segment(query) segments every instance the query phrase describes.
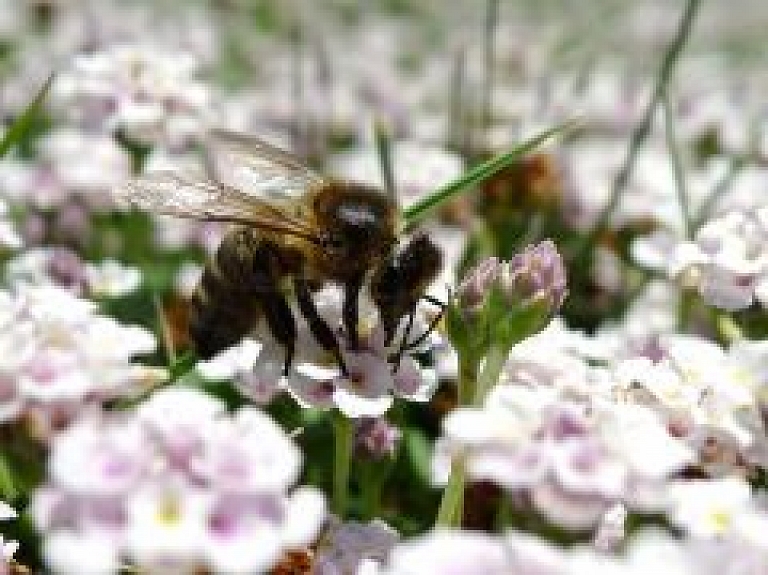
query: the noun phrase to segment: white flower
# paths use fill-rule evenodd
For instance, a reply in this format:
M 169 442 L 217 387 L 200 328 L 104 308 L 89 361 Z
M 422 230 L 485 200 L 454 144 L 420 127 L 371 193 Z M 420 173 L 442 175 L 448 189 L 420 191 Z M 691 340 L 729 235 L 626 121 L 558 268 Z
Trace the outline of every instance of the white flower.
M 419 575 L 429 573 L 443 573 L 453 575 L 468 575 L 481 573 L 485 575 L 500 575 L 512 572 L 509 565 L 507 551 L 502 540 L 491 535 L 465 531 L 445 531 L 437 530 L 417 538 L 409 539 L 398 545 L 391 551 L 387 565 L 382 575 Z
M 63 188 L 71 193 L 83 194 L 96 207 L 109 205 L 107 193 L 110 189 L 131 176 L 131 163 L 129 154 L 119 146 L 115 140 L 107 135 L 90 133 L 73 129 L 63 129 L 47 134 L 41 143 L 41 152 L 43 165 L 48 165 Z
M 683 528 L 692 536 L 710 538 L 727 533 L 732 527 L 736 516 L 746 511 L 750 505 L 751 491 L 750 485 L 739 477 L 726 477 L 721 479 L 705 480 L 694 480 L 675 483 L 669 487 L 670 519 L 677 525 Z
M 196 369 L 204 378 L 216 380 L 232 379 L 240 392 L 258 405 L 266 404 L 280 391 L 283 377 L 284 357 L 284 348 L 272 340 L 261 343 L 247 337 L 237 344 L 222 351 L 209 360 L 198 362 Z
M 330 523 L 321 536 L 315 559 L 315 568 L 320 573 L 356 573 L 364 562 L 375 562 L 379 565 L 385 561 L 391 549 L 398 543 L 399 537 L 397 532 L 381 520 L 374 520 L 367 523 L 343 522 L 333 516 Z
M 80 420 L 68 429 L 66 434 L 55 437 L 49 467 L 52 478 L 59 487 L 79 496 L 112 496 L 127 493 L 139 483 L 152 462 L 153 454 L 148 448 L 146 434 L 136 421 L 126 421 L 123 425 L 108 427 L 98 418 L 93 417 Z
M 91 294 L 96 297 L 106 297 L 115 298 L 124 296 L 133 292 L 140 286 L 142 277 L 141 271 L 137 267 L 126 266 L 113 259 L 108 259 L 98 264 L 86 263 L 85 270 L 86 283 Z
M 19 547 L 19 542 L 12 540 L 7 540 L 0 534 L 0 573 L 2 570 L 3 566 L 10 562 Z M 17 513 L 11 506 L 0 500 L 0 521 L 5 521 L 17 518 Z
M 383 329 L 369 319 L 374 315 L 367 301 L 361 308 L 361 336 L 358 350 L 349 350 L 345 337 L 340 328 L 335 331 L 348 372 L 345 377 L 328 352 L 319 346 L 306 323 L 298 313 L 296 351 L 292 369 L 287 377 L 282 376 L 286 350 L 261 325 L 255 334 L 262 346 L 251 375 L 244 371 L 238 386 L 243 393 L 258 400 L 271 397 L 274 392 L 272 382 L 286 389 L 301 405 L 324 409 L 335 406 L 351 418 L 382 415 L 389 409 L 395 396 L 414 401 L 427 401 L 434 391 L 437 382 L 434 370 L 421 368 L 411 357 L 403 356 L 397 371 L 389 358 L 394 349 L 385 347 Z M 333 327 L 341 326 L 341 306 L 342 292 L 330 286 L 313 295 L 320 315 Z M 421 335 L 426 328 L 425 319 L 415 319 L 410 341 Z M 405 319 L 393 339 L 393 346 L 399 346 Z M 427 341 L 423 348 L 414 351 L 421 352 L 431 349 L 431 342 Z
M 106 533 L 96 530 L 78 532 L 66 531 L 54 531 L 47 536 L 43 544 L 43 554 L 45 562 L 57 575 L 110 575 L 118 571 L 120 564 L 117 542 Z
M 165 486 L 161 485 L 148 485 L 138 491 L 128 500 L 127 511 L 126 550 L 137 564 L 152 572 L 181 573 L 191 570 L 203 561 L 203 549 L 209 514 L 211 495 L 205 490 L 183 485 L 173 485 Z
M 192 472 L 220 491 L 239 493 L 283 492 L 296 481 L 300 466 L 300 453 L 278 425 L 266 415 L 253 408 L 243 407 L 230 419 L 219 419 L 207 428 L 203 451 L 189 464 Z M 264 473 L 264 469 L 269 469 L 269 473 Z
M 765 242 L 768 237 L 768 229 L 758 213 L 733 211 L 709 221 L 698 232 L 695 243 L 680 243 L 673 258 L 676 262 L 672 273 L 688 273 L 688 281 L 694 280 L 702 297 L 712 306 L 731 311 L 747 308 L 752 304 L 756 288 L 768 272 L 768 253 L 765 249 Z
M 209 360 L 198 362 L 196 369 L 205 379 L 220 380 L 234 378 L 240 374 L 253 369 L 262 345 L 250 338 L 244 338 L 241 342 L 222 351 Z

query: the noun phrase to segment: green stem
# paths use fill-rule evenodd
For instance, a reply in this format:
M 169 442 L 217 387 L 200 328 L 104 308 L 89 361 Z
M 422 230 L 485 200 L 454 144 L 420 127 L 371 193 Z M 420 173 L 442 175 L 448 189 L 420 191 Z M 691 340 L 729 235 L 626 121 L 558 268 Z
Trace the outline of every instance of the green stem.
M 336 409 L 332 414 L 334 437 L 334 463 L 332 505 L 334 513 L 343 520 L 347 504 L 348 491 L 353 439 L 353 422 Z
M 461 354 L 459 359 L 458 402 L 458 406 L 467 406 L 471 405 L 475 390 L 477 370 L 477 362 L 473 359 L 466 356 L 470 354 Z
M 706 198 L 699 208 L 693 220 L 693 228 L 695 233 L 706 222 L 722 197 L 726 195 L 747 164 L 746 158 L 735 156 L 730 160 L 727 172 L 715 185 L 712 192 Z
M 509 355 L 509 351 L 506 347 L 497 345 L 492 345 L 488 352 L 477 380 L 477 384 L 475 392 L 473 404 L 478 407 L 482 405 L 491 389 L 496 385 Z
M 452 461 L 450 477 L 443 493 L 436 520 L 436 525 L 443 527 L 460 527 L 463 514 L 463 503 L 465 483 L 465 468 L 463 459 L 457 457 Z M 469 353 L 459 353 L 458 406 L 468 407 L 472 405 L 476 384 L 478 361 Z
M 458 150 L 464 151 L 464 135 L 466 131 L 464 108 L 463 102 L 465 78 L 465 69 L 466 53 L 465 49 L 462 45 L 456 53 L 451 76 L 450 97 L 450 122 L 448 138 L 449 140 L 449 145 Z
M 677 329 L 683 333 L 688 333 L 691 321 L 691 318 L 695 303 L 697 300 L 696 294 L 689 289 L 683 289 L 681 292 L 677 312 Z
M 486 11 L 484 41 L 484 66 L 482 116 L 482 128 L 484 131 L 489 129 L 492 121 L 492 97 L 494 78 L 495 54 L 495 41 L 499 12 L 499 0 L 487 0 Z
M 675 188 L 683 219 L 685 233 L 685 237 L 689 240 L 693 238 L 693 224 L 683 166 L 674 126 L 674 118 L 669 99 L 668 93 L 665 93 L 663 100 L 663 105 L 666 141 L 675 180 Z
M 503 492 L 500 497 L 499 503 L 494 520 L 494 527 L 496 532 L 503 533 L 513 524 L 515 514 L 515 510 L 510 497 L 508 493 Z
M 463 459 L 457 457 L 452 463 L 450 476 L 441 501 L 436 520 L 436 527 L 460 527 L 463 514 L 463 505 L 465 481 L 465 467 Z
M 362 514 L 365 519 L 372 519 L 379 516 L 379 512 L 383 482 L 383 476 L 376 471 L 371 464 L 367 464 L 362 468 L 360 476 L 361 481 L 360 486 L 360 491 Z
M 599 215 L 598 219 L 579 250 L 580 259 L 583 259 L 590 247 L 608 224 L 616 208 L 630 179 L 639 150 L 650 133 L 656 109 L 663 98 L 676 63 L 690 34 L 694 20 L 700 4 L 700 0 L 688 0 L 675 37 L 666 52 L 659 71 L 654 91 L 641 119 L 631 136 L 625 160 L 613 183 L 609 200 Z

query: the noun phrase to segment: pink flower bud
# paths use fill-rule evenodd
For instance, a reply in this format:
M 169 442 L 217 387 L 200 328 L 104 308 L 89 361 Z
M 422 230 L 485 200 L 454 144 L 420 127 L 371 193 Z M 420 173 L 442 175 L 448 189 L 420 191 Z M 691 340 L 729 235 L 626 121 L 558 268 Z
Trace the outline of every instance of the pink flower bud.
M 459 286 L 457 292 L 458 299 L 461 309 L 472 314 L 478 312 L 485 302 L 495 281 L 499 274 L 501 267 L 499 259 L 495 257 L 488 257 L 468 272 Z
M 565 299 L 566 291 L 566 273 L 564 263 L 554 243 L 550 240 L 546 240 L 538 244 L 529 246 L 521 253 L 517 254 L 509 261 L 500 265 L 498 282 L 500 287 L 510 303 L 517 304 L 524 302 L 537 303 L 546 303 L 552 314 L 557 312 Z
M 400 438 L 401 434 L 400 430 L 383 418 L 376 418 L 364 417 L 355 421 L 355 450 L 358 456 L 371 459 L 381 459 L 388 456 L 393 456 Z

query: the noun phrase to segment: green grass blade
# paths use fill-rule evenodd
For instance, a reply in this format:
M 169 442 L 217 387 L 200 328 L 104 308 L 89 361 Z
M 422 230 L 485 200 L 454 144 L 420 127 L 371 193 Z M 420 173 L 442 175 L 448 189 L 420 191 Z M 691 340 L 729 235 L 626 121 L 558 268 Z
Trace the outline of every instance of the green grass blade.
M 396 183 L 392 155 L 392 142 L 388 130 L 380 120 L 376 120 L 374 124 L 374 135 L 377 154 L 379 161 L 385 190 L 389 196 L 393 198 L 397 197 Z
M 26 136 L 45 99 L 54 79 L 54 74 L 50 74 L 33 100 L 27 106 L 23 112 L 12 124 L 7 130 L 0 141 L 0 157 L 4 157 L 14 146 Z
M 498 155 L 483 163 L 471 169 L 457 179 L 440 188 L 403 211 L 403 217 L 406 230 L 411 229 L 424 219 L 440 205 L 465 191 L 470 187 L 484 181 L 511 164 L 525 154 L 537 148 L 544 142 L 554 136 L 571 130 L 578 125 L 577 122 L 571 121 L 557 126 L 533 137 L 505 153 Z

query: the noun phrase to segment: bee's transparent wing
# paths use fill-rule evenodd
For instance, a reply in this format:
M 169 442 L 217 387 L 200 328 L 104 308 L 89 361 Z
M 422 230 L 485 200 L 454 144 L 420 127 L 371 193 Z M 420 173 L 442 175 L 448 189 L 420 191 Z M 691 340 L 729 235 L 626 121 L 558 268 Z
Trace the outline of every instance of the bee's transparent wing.
M 297 205 L 307 191 L 325 183 L 325 179 L 310 169 L 300 160 L 293 155 L 255 137 L 221 130 L 213 130 L 208 134 L 206 144 L 206 159 L 211 178 L 225 185 L 242 190 L 244 194 L 260 198 L 284 209 Z
M 245 194 L 239 189 L 201 178 L 194 178 L 167 171 L 160 171 L 147 174 L 129 182 L 114 191 L 116 202 L 123 206 L 131 206 L 150 213 L 212 221 L 220 221 L 244 224 L 267 230 L 299 236 L 317 242 L 317 235 L 307 223 L 262 199 Z

